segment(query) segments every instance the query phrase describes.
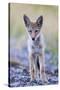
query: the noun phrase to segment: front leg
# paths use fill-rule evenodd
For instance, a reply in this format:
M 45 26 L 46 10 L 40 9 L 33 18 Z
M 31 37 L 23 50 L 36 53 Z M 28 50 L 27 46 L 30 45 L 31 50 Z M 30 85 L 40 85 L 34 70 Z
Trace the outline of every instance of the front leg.
M 36 73 L 35 70 L 36 72 L 35 68 L 36 70 L 35 65 L 35 58 L 34 54 L 31 53 L 29 56 L 29 64 L 30 74 L 31 80 L 34 80 L 36 75 Z
M 42 81 L 47 81 L 46 75 L 45 72 L 45 58 L 44 54 L 41 54 L 39 57 L 40 69 L 40 77 Z

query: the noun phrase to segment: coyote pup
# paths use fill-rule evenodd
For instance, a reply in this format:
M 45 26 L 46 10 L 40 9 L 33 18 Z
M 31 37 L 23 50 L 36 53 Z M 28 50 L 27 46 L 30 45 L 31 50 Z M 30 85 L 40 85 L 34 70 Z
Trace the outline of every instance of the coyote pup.
M 46 80 L 45 69 L 45 55 L 44 51 L 45 47 L 44 44 L 44 40 L 43 36 L 41 32 L 41 28 L 43 23 L 43 16 L 41 16 L 35 21 L 37 22 L 31 22 L 29 18 L 25 15 L 23 17 L 25 25 L 26 26 L 29 37 L 28 42 L 28 49 L 29 57 L 28 55 L 29 59 L 29 65 L 31 80 L 33 80 L 39 78 L 44 81 Z

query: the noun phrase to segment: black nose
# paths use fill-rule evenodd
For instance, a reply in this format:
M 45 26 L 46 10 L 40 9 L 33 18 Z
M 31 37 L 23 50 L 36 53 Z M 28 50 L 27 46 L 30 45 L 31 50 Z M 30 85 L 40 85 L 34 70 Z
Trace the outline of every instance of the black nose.
M 36 38 L 32 38 L 33 42 L 35 39 Z

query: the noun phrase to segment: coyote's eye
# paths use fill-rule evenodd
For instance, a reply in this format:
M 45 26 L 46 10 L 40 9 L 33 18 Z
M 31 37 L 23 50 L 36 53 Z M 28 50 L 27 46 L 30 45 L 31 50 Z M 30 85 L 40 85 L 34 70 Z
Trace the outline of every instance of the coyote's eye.
M 38 32 L 38 30 L 35 30 L 35 32 Z
M 29 32 L 32 33 L 31 29 Z

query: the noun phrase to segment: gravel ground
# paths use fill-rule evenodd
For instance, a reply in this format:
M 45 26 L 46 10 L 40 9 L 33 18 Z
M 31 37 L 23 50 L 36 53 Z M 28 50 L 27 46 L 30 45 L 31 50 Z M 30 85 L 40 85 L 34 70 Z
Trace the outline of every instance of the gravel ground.
M 41 80 L 37 81 L 38 80 L 30 81 L 30 76 L 28 71 L 26 70 L 28 69 L 22 69 L 24 70 L 20 69 L 22 68 L 16 67 L 11 66 L 10 69 L 10 87 L 20 87 L 21 86 L 22 87 L 27 86 L 31 86 L 44 85 L 57 84 L 58 82 L 58 75 L 57 77 L 56 72 L 52 73 L 53 72 L 49 73 L 49 71 L 46 71 L 47 76 L 48 80 L 47 84 L 46 82 L 42 82 Z
M 52 59 L 52 54 L 50 52 L 46 52 L 45 58 L 46 60 L 46 65 L 45 69 L 46 67 L 46 72 L 48 80 L 47 84 L 46 82 L 42 82 L 41 80 L 37 81 L 38 80 L 30 81 L 30 77 L 29 73 L 27 69 L 29 67 L 25 68 L 24 66 L 23 70 L 20 66 L 19 68 L 19 65 L 10 65 L 10 69 L 9 74 L 10 72 L 9 81 L 9 86 L 12 87 L 18 87 L 31 86 L 45 85 L 59 84 L 58 83 L 58 65 L 56 66 L 52 64 L 50 64 L 50 60 Z M 12 53 L 9 55 L 11 55 L 17 59 L 17 60 L 20 59 L 18 60 L 23 60 L 22 63 L 25 64 L 26 67 L 28 65 L 28 61 L 27 54 L 28 53 L 25 47 L 20 53 L 17 49 L 16 52 L 14 49 L 14 52 L 12 51 L 10 51 L 14 53 Z M 15 52 L 15 56 L 14 55 Z

